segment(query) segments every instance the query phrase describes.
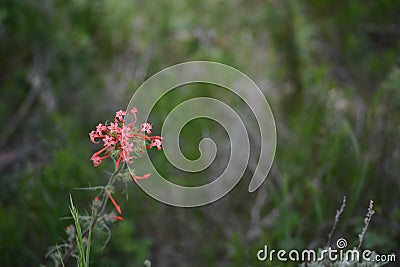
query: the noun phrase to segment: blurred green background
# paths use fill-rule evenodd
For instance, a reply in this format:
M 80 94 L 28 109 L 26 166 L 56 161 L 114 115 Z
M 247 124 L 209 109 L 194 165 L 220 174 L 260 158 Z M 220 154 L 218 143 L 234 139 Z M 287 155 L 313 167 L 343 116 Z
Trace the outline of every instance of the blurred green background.
M 253 170 L 250 165 L 244 178 L 232 192 L 218 202 L 196 209 L 174 208 L 155 201 L 134 185 L 129 188 L 129 200 L 122 194 L 116 196 L 124 210 L 125 221 L 114 227 L 111 241 L 105 249 L 101 249 L 105 236 L 97 233 L 92 253 L 93 266 L 141 266 L 146 258 L 155 266 L 266 266 L 257 260 L 255 253 L 266 244 L 273 249 L 317 248 L 325 245 L 336 212 L 344 194 L 348 199 L 347 207 L 333 238 L 345 237 L 350 246 L 356 246 L 369 200 L 374 199 L 376 212 L 362 246 L 381 253 L 400 252 L 400 137 L 400 2 L 387 0 L 371 1 L 276 0 L 228 1 L 98 1 L 92 0 L 56 1 L 0 0 L 0 266 L 37 266 L 42 263 L 51 266 L 51 262 L 44 257 L 48 247 L 65 239 L 64 228 L 72 222 L 59 219 L 68 215 L 68 193 L 72 194 L 79 209 L 84 212 L 95 193 L 75 189 L 105 183 L 111 164 L 94 169 L 89 159 L 95 148 L 89 141 L 88 133 L 98 122 L 112 119 L 114 112 L 125 108 L 136 88 L 149 76 L 170 65 L 191 60 L 212 60 L 230 65 L 249 75 L 262 89 L 270 103 L 277 123 L 278 143 L 274 165 L 268 178 L 258 191 L 248 195 L 247 188 Z M 154 133 L 159 133 L 163 119 L 175 105 L 194 96 L 205 95 L 224 100 L 239 111 L 246 113 L 246 107 L 234 97 L 214 88 L 205 88 L 202 93 L 178 90 L 159 103 L 151 118 L 154 125 Z M 199 156 L 198 144 L 204 133 L 223 143 L 226 137 L 221 126 L 207 120 L 198 120 L 185 127 L 181 139 L 184 154 L 191 159 Z M 168 176 L 180 175 L 180 182 L 199 184 L 220 171 L 217 163 L 203 173 L 192 175 L 179 172 L 167 163 L 162 153 L 153 153 L 153 158 L 160 172 Z M 252 140 L 253 164 L 258 154 L 256 135 Z M 222 148 L 216 161 L 225 162 Z M 275 263 L 279 266 L 293 266 L 297 263 Z

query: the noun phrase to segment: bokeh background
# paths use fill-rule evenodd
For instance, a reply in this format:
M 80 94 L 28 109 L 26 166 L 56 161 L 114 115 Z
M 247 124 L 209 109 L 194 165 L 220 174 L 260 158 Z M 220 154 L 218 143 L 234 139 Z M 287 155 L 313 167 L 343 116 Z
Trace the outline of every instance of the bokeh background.
M 271 248 L 318 248 L 325 245 L 336 212 L 345 194 L 349 201 L 333 238 L 343 237 L 356 247 L 369 201 L 374 200 L 376 210 L 362 247 L 385 253 L 400 251 L 400 137 L 400 1 L 371 1 L 276 0 L 228 1 L 117 1 L 86 0 L 62 1 L 0 0 L 0 266 L 25 266 L 52 265 L 44 258 L 48 247 L 66 238 L 64 228 L 72 222 L 59 219 L 68 215 L 68 194 L 72 194 L 78 209 L 84 212 L 95 193 L 75 189 L 105 183 L 111 163 L 95 169 L 89 159 L 96 148 L 89 142 L 88 133 L 98 122 L 112 119 L 114 112 L 126 107 L 132 94 L 146 78 L 169 65 L 192 60 L 213 60 L 233 66 L 249 75 L 261 88 L 269 101 L 277 122 L 278 144 L 274 165 L 267 180 L 257 192 L 248 195 L 247 188 L 253 170 L 251 163 L 244 178 L 232 192 L 218 202 L 196 209 L 174 208 L 155 201 L 133 184 L 129 187 L 129 198 L 117 194 L 125 220 L 114 227 L 110 243 L 102 250 L 105 235 L 96 234 L 92 255 L 93 266 L 141 266 L 147 258 L 155 266 L 260 266 L 255 253 L 266 244 Z M 175 105 L 194 96 L 210 96 L 224 100 L 244 115 L 248 111 L 241 101 L 217 88 L 206 87 L 201 90 L 178 90 L 161 101 L 151 118 L 155 133 L 160 130 L 163 119 Z M 202 137 L 211 136 L 221 145 L 226 138 L 222 127 L 208 120 L 191 121 L 184 129 L 180 140 L 184 154 L 193 160 L 199 156 L 198 144 Z M 201 174 L 183 173 L 169 165 L 162 153 L 153 153 L 152 157 L 159 171 L 168 177 L 180 177 L 181 184 L 201 184 L 219 171 L 226 157 L 222 146 L 214 164 Z M 253 163 L 257 161 L 257 134 L 252 137 Z M 275 263 L 289 267 L 297 263 Z

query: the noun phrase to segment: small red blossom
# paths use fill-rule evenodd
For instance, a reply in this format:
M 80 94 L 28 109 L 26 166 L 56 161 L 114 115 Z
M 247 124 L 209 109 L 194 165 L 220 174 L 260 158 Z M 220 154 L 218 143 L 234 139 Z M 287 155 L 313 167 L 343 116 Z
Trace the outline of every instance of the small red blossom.
M 107 135 L 103 138 L 104 146 L 108 148 L 109 148 L 116 144 L 116 142 L 115 138 L 112 137 L 108 135 Z
M 116 112 L 115 119 L 117 119 L 121 121 L 123 121 L 124 117 L 126 114 L 126 112 L 122 110 L 120 110 Z
M 93 130 L 89 133 L 90 139 L 90 141 L 93 143 L 98 143 L 100 142 L 95 142 L 94 138 L 98 137 L 99 136 L 95 133 L 97 132 Z
M 102 161 L 100 157 L 98 156 L 94 156 L 94 154 L 91 158 L 91 159 L 93 162 L 94 166 L 98 166 L 100 165 Z
M 107 130 L 106 126 L 101 123 L 99 123 L 96 127 L 96 132 L 98 135 L 102 135 L 102 132 Z
M 123 141 L 122 147 L 121 145 L 123 151 L 129 152 L 133 152 L 133 143 L 131 143 L 127 141 L 125 141 L 124 143 Z
M 123 221 L 124 220 L 123 217 L 119 216 L 115 216 L 115 220 L 118 221 Z
M 141 125 L 141 130 L 142 132 L 146 132 L 147 134 L 151 134 L 152 126 L 150 123 L 146 122 Z
M 123 142 L 124 141 L 128 141 L 131 137 L 132 139 L 133 133 L 132 134 L 133 124 L 126 126 L 124 125 L 121 130 L 121 134 Z
M 120 131 L 120 129 L 118 123 L 111 122 L 109 126 L 106 128 L 110 131 L 109 134 L 110 134 L 113 135 L 111 134 L 117 133 L 117 135 Z
M 158 150 L 162 150 L 161 149 L 162 142 L 161 139 L 154 139 L 151 143 L 150 148 L 153 147 L 157 147 Z

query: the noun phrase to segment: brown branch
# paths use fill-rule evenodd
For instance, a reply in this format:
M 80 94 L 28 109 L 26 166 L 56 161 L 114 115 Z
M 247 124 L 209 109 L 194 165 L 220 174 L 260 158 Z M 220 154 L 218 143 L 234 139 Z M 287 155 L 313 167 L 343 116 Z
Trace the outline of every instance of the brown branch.
M 38 91 L 36 87 L 35 86 L 31 86 L 31 88 L 28 93 L 28 94 L 23 101 L 16 112 L 14 114 L 9 122 L 5 128 L 3 133 L 0 138 L 0 146 L 4 145 L 7 141 L 9 137 L 15 130 L 22 120 L 24 118 L 31 107 L 38 93 Z M 33 80 L 33 77 L 32 79 L 29 80 Z M 32 84 L 34 84 L 33 81 Z

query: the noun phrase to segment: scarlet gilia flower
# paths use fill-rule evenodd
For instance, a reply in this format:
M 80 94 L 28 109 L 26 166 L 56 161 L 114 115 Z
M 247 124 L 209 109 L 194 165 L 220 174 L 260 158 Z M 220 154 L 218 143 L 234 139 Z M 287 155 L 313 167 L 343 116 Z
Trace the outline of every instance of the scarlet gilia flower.
M 115 216 L 115 220 L 118 221 L 123 221 L 124 220 L 123 217 L 119 216 Z
M 162 143 L 160 139 L 155 139 L 151 142 L 150 147 L 150 148 L 153 147 L 157 147 L 158 150 L 161 150 L 161 145 Z
M 161 150 L 162 141 L 162 137 L 158 136 L 148 136 L 151 134 L 152 126 L 149 122 L 145 122 L 136 127 L 137 116 L 136 114 L 138 109 L 134 108 L 128 112 L 134 116 L 134 122 L 126 125 L 124 123 L 126 112 L 122 110 L 117 111 L 113 121 L 109 123 L 107 122 L 104 124 L 100 123 L 95 127 L 97 128 L 89 133 L 90 141 L 93 143 L 100 143 L 102 140 L 103 148 L 93 154 L 91 158 L 94 166 L 99 166 L 103 160 L 110 157 L 114 159 L 116 168 L 117 170 L 122 162 L 131 163 L 134 158 L 143 154 L 144 149 L 155 147 L 159 150 Z M 142 145 L 147 142 L 148 145 Z
M 122 211 L 120 207 L 116 202 L 109 191 L 107 190 L 105 191 L 107 195 L 110 199 L 118 213 L 121 214 L 122 214 Z
M 122 216 L 116 215 L 115 212 L 112 212 L 108 214 L 105 214 L 104 218 L 107 222 L 111 222 L 122 221 L 124 220 Z
M 150 123 L 146 122 L 141 125 L 141 130 L 142 132 L 146 132 L 147 134 L 151 134 L 152 126 Z
M 163 137 L 159 136 L 152 136 L 145 139 L 150 141 L 150 145 L 147 145 L 146 148 L 151 149 L 153 147 L 157 147 L 158 150 L 161 150 L 162 141 Z
M 132 180 L 136 183 L 138 179 L 139 180 L 143 180 L 149 178 L 147 177 L 151 177 L 149 176 L 152 174 L 148 173 L 142 176 L 135 176 L 131 175 Z

